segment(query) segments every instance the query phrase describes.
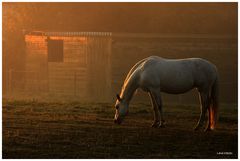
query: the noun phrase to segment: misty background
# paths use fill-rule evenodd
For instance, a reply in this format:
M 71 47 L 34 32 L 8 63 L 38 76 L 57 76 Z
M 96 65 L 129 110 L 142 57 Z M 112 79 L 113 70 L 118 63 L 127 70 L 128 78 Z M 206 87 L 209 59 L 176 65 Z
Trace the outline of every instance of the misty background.
M 25 34 L 32 31 L 57 32 L 113 32 L 112 51 L 112 68 L 113 72 L 112 81 L 114 85 L 112 93 L 120 92 L 121 84 L 129 69 L 139 60 L 147 56 L 156 55 L 172 58 L 197 57 L 202 57 L 212 61 L 218 66 L 221 66 L 222 80 L 226 80 L 227 84 L 221 85 L 224 90 L 222 98 L 229 97 L 226 102 L 236 102 L 237 98 L 237 34 L 238 30 L 237 11 L 237 3 L 152 3 L 84 3 L 42 3 L 38 2 L 30 3 L 19 3 L 3 2 L 3 15 L 2 19 L 3 35 L 3 80 L 8 70 L 24 70 L 26 61 Z M 143 35 L 149 35 L 154 37 L 154 35 L 161 35 L 157 38 L 145 39 Z M 161 44 L 165 44 L 166 42 L 170 44 L 167 49 L 160 48 Z M 190 37 L 190 39 L 174 39 L 180 35 L 184 35 L 181 37 Z M 162 35 L 170 35 L 171 39 L 165 38 L 158 38 Z M 130 60 L 124 60 L 127 56 Z M 200 35 L 195 37 L 190 35 Z M 140 33 L 141 40 L 138 38 Z M 186 53 L 182 55 L 179 53 Z

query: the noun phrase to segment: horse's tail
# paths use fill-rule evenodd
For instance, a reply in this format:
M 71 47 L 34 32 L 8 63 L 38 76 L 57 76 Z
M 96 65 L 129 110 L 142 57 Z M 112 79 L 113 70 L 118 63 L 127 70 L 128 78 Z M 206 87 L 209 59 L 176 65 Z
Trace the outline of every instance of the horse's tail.
M 210 119 L 209 117 L 210 125 L 210 129 L 213 130 L 215 128 L 218 116 L 217 114 L 218 112 L 218 107 L 219 103 L 218 101 L 219 91 L 219 87 L 218 76 L 214 83 L 211 90 L 210 101 L 211 99 L 211 104 L 209 109 L 210 111 Z

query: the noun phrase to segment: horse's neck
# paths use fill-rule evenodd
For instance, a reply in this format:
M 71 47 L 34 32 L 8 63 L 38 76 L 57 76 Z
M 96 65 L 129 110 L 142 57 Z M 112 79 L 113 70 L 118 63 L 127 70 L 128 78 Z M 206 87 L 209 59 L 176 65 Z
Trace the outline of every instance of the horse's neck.
M 138 87 L 138 79 L 139 77 L 137 72 L 135 72 L 130 76 L 129 76 L 127 80 L 125 82 L 122 89 L 120 96 L 125 103 L 129 104 L 129 103 L 131 100 L 133 95 Z

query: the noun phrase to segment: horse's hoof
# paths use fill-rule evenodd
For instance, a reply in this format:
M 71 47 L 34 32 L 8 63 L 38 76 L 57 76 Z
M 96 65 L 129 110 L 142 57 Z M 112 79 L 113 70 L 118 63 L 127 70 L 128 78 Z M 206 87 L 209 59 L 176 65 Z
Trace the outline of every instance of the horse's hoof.
M 164 128 L 166 124 L 165 121 L 166 120 L 162 120 L 160 124 L 159 123 L 159 128 Z
M 151 127 L 153 128 L 157 128 L 157 125 L 156 124 L 152 124 Z
M 159 126 L 160 122 L 158 121 L 154 122 L 151 126 L 151 127 L 156 128 Z
M 204 132 L 209 132 L 214 130 L 212 129 L 208 127 L 208 128 L 205 129 Z
M 151 128 L 152 127 L 153 128 L 157 128 L 158 126 L 158 124 L 152 124 Z
M 200 129 L 199 126 L 195 126 L 197 127 L 194 127 L 194 131 L 198 131 Z
M 161 128 L 165 128 L 165 124 L 161 124 L 157 127 Z

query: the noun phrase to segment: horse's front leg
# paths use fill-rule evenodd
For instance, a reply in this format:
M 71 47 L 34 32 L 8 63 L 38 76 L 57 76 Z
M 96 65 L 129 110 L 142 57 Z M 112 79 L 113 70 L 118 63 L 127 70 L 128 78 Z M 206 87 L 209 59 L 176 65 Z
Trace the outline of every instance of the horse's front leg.
M 158 108 L 160 115 L 160 122 L 159 127 L 165 127 L 165 120 L 163 118 L 162 101 L 161 96 L 159 90 L 157 94 L 156 92 L 156 102 L 158 106 Z
M 159 122 L 157 126 L 158 127 L 164 127 L 165 123 L 164 119 L 163 118 L 162 106 L 162 102 L 160 92 L 160 90 L 156 89 L 158 90 L 155 90 L 151 91 L 151 94 L 153 98 L 153 100 L 155 103 L 155 113 L 158 113 L 159 114 L 158 117 Z
M 150 91 L 149 94 L 151 102 L 154 112 L 154 122 L 152 123 L 152 127 L 158 127 L 160 123 L 160 117 L 157 105 L 154 97 L 152 93 Z

